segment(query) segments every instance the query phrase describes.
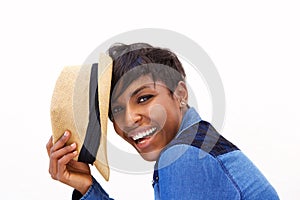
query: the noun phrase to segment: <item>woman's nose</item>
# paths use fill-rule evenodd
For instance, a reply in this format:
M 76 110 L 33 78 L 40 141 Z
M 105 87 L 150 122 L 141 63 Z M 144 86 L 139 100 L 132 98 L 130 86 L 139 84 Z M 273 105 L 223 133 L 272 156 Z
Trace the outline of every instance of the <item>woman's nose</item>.
M 125 127 L 131 128 L 139 125 L 140 120 L 141 122 L 142 116 L 138 109 L 137 108 L 133 108 L 128 106 L 125 110 L 124 123 Z

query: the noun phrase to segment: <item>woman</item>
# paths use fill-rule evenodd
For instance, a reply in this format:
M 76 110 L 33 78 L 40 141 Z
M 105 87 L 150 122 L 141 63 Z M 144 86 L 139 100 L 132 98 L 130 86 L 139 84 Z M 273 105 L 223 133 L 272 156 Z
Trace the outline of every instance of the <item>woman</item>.
M 219 134 L 209 123 L 202 120 L 194 108 L 188 106 L 188 93 L 185 81 L 185 72 L 180 62 L 174 53 L 166 49 L 158 48 L 142 43 L 127 45 L 117 44 L 109 49 L 109 54 L 114 59 L 110 112 L 110 118 L 118 135 L 132 145 L 146 161 L 156 161 L 153 178 L 153 185 L 155 193 L 155 199 L 167 200 L 172 199 L 278 199 L 276 192 L 266 179 L 244 154 L 234 145 Z M 50 138 L 47 147 L 50 158 L 50 171 L 51 177 L 75 188 L 72 199 L 109 199 L 108 195 L 91 175 L 88 165 L 72 160 L 77 155 L 76 144 L 65 146 L 72 133 L 66 132 L 54 146 Z

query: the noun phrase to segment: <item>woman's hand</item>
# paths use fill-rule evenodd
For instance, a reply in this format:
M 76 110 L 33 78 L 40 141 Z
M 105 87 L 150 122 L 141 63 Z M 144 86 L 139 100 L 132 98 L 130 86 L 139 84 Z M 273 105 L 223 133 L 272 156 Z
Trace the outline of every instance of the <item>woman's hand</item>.
M 50 159 L 49 168 L 49 172 L 52 178 L 70 186 L 74 188 L 83 194 L 85 194 L 89 188 L 92 184 L 92 178 L 89 166 L 86 163 L 78 162 L 72 159 L 77 156 L 78 152 L 76 150 L 76 144 L 74 143 L 65 147 L 66 142 L 70 139 L 71 133 L 68 131 L 66 131 L 62 137 L 54 144 L 52 142 L 52 136 L 49 140 L 46 146 L 48 154 Z

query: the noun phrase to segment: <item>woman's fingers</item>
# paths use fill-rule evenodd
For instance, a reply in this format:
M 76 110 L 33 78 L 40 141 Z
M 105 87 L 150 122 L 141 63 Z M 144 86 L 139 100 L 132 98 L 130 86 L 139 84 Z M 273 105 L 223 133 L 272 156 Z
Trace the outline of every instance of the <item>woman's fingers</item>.
M 62 148 L 52 152 L 50 156 L 52 158 L 56 160 L 57 160 L 69 153 L 74 152 L 72 151 L 76 150 L 76 143 L 72 143 L 71 145 L 66 146 Z
M 65 165 L 77 155 L 76 146 L 76 144 L 74 143 L 72 144 L 67 146 L 52 152 L 50 155 L 50 159 L 49 172 L 51 174 L 52 178 L 57 179 L 59 180 L 58 173 L 59 173 L 58 169 L 59 167 L 61 170 L 62 166 L 60 165 Z
M 65 131 L 64 133 L 58 141 L 52 146 L 51 151 L 50 153 L 55 151 L 65 146 L 65 144 L 69 139 L 71 135 L 72 134 L 68 131 Z
M 56 180 L 62 180 L 64 179 L 62 171 L 62 168 L 64 172 L 66 170 L 66 166 L 77 154 L 76 148 L 76 144 L 74 143 L 70 145 L 66 146 L 65 145 L 68 140 L 69 140 L 71 133 L 67 131 L 66 131 L 60 139 L 54 144 L 52 144 L 52 139 L 51 137 L 46 146 L 50 160 L 49 167 L 49 172 L 52 178 Z
M 58 160 L 57 165 L 57 172 L 56 179 L 66 183 L 70 182 L 69 181 L 70 173 L 68 169 L 67 168 L 67 164 L 77 155 L 77 151 L 74 151 L 65 155 L 60 159 Z

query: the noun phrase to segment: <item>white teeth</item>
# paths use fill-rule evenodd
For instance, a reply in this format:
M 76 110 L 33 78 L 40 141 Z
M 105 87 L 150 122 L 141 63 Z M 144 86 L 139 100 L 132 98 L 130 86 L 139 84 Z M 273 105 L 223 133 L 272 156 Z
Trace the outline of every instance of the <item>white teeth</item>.
M 156 131 L 156 128 L 154 127 L 146 131 L 139 133 L 131 138 L 134 138 L 132 139 L 136 141 L 137 140 L 152 134 Z

